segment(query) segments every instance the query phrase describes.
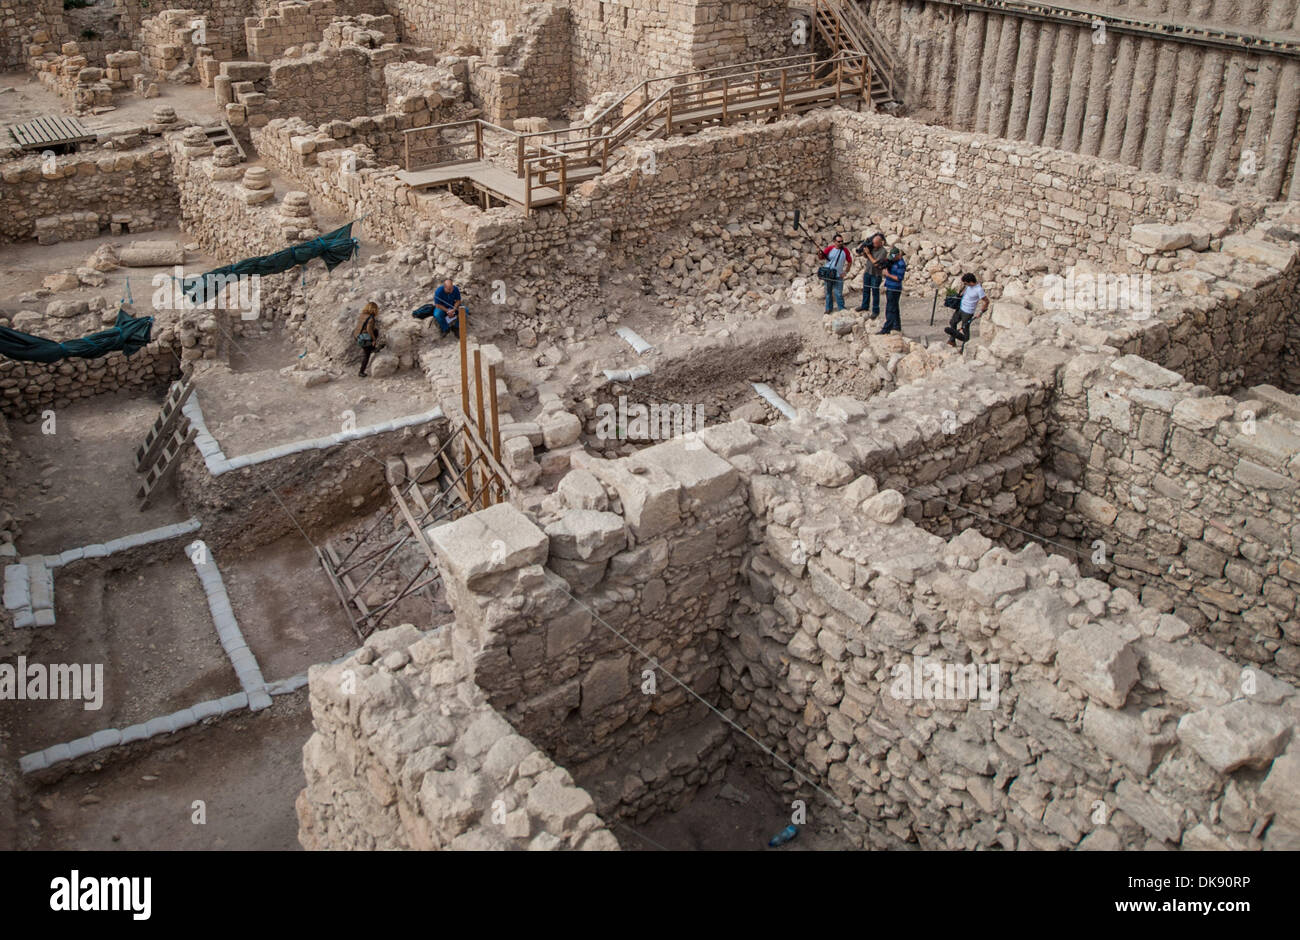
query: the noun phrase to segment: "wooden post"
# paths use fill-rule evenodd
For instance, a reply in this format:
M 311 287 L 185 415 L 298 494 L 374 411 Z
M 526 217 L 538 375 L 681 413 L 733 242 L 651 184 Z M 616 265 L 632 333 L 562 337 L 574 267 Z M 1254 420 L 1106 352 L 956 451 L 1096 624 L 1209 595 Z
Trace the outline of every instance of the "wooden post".
M 561 205 L 562 211 L 567 210 L 567 157 L 560 156 L 560 183 Z
M 608 168 L 609 142 L 609 135 L 603 135 L 603 148 L 601 165 L 602 173 L 606 172 Z
M 488 368 L 488 377 L 490 396 L 491 445 L 493 449 L 493 455 L 497 465 L 501 465 L 501 444 L 499 424 L 499 415 L 496 368 L 496 364 L 490 364 Z M 502 482 L 503 489 L 505 481 Z M 506 496 L 503 491 L 502 496 Z
M 405 168 L 408 172 L 412 170 L 410 158 L 410 142 L 411 132 L 408 132 L 403 135 L 404 153 L 404 164 Z
M 525 152 L 524 139 L 522 135 L 516 137 L 517 147 L 517 177 L 523 178 L 525 171 L 524 154 Z
M 778 102 L 778 116 L 783 116 L 785 112 L 785 101 L 787 74 L 787 70 L 783 68 L 780 72 Z
M 476 397 L 476 404 L 478 437 L 481 439 L 486 436 L 484 432 L 485 418 L 482 382 L 481 350 L 476 348 L 474 352 L 474 362 Z M 480 494 L 481 508 L 487 508 L 490 504 L 490 470 L 484 466 L 482 480 L 483 484 Z
M 670 87 L 667 99 L 667 105 L 665 125 L 665 137 L 671 137 L 673 124 L 673 102 L 676 92 L 677 86 L 675 85 Z
M 482 123 L 476 120 L 475 125 L 476 159 L 482 160 L 483 156 Z
M 724 76 L 723 81 L 722 110 L 722 123 L 724 127 L 728 125 L 728 95 L 729 83 Z
M 470 420 L 468 373 L 467 338 L 468 329 L 466 312 L 463 308 L 459 310 L 458 320 L 462 378 L 462 410 L 463 420 L 468 424 Z M 464 444 L 464 467 L 470 478 L 468 482 L 468 491 L 470 498 L 466 499 L 467 511 L 473 512 L 472 500 L 473 482 L 471 467 L 472 455 L 469 437 L 466 433 Z

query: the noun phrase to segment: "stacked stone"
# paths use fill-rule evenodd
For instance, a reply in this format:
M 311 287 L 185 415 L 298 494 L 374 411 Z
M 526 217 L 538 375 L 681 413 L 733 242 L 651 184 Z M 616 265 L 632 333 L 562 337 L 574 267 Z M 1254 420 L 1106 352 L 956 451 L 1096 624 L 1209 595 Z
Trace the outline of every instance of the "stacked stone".
M 216 149 L 215 145 L 200 126 L 195 125 L 187 128 L 181 133 L 180 146 L 185 156 L 192 159 L 212 155 Z
M 129 214 L 133 230 L 146 231 L 177 216 L 176 189 L 168 166 L 169 156 L 166 144 L 156 142 L 133 152 L 93 152 L 65 155 L 48 162 L 36 153 L 0 166 L 0 242 L 28 239 L 42 235 L 63 240 L 98 236 L 100 228 L 118 215 Z
M 300 190 L 286 193 L 281 205 L 282 233 L 287 242 L 303 241 L 316 237 L 320 233 L 314 228 L 309 196 Z
M 307 849 L 450 849 L 613 850 L 619 843 L 596 813 L 592 797 L 573 783 L 572 777 L 508 724 L 456 666 L 445 629 L 438 636 L 423 636 L 409 624 L 372 635 L 359 652 L 336 666 L 313 667 L 309 675 L 311 704 L 317 729 L 303 750 L 307 785 L 297 801 L 300 843 Z M 356 695 L 345 690 L 344 674 L 356 677 Z M 365 790 L 353 785 L 361 773 L 371 782 Z
M 243 172 L 241 167 L 242 159 L 239 150 L 233 145 L 224 145 L 213 149 L 213 165 L 210 172 L 211 178 L 216 181 L 231 181 L 242 178 Z
M 247 169 L 244 173 L 242 179 L 242 185 L 245 192 L 241 195 L 246 205 L 253 205 L 269 201 L 274 198 L 274 190 L 271 183 L 269 170 L 263 167 L 254 166 Z

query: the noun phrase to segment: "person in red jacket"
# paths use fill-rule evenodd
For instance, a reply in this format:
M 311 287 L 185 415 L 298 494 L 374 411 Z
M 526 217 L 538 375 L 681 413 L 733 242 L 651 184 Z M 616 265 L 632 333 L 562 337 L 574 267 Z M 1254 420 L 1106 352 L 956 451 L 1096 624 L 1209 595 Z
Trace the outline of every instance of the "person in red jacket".
M 821 250 L 820 255 L 826 262 L 823 267 L 833 269 L 836 277 L 822 277 L 826 287 L 825 314 L 832 313 L 833 302 L 838 303 L 838 309 L 842 311 L 846 309 L 843 294 L 844 278 L 852 263 L 851 253 L 844 243 L 842 235 L 835 234 L 832 244 Z

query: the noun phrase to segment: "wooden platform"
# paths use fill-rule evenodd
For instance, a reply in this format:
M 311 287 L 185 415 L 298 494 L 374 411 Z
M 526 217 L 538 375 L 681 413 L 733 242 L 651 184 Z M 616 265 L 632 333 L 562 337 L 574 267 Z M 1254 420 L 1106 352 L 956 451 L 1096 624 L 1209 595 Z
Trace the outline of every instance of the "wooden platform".
M 527 201 L 525 180 L 506 170 L 485 160 L 476 160 L 412 171 L 398 171 L 397 176 L 400 181 L 417 190 L 429 189 L 461 181 L 468 182 L 481 192 L 523 208 Z M 534 186 L 530 203 L 535 207 L 554 204 L 561 201 L 561 194 L 557 188 Z M 599 175 L 599 167 L 594 167 L 570 174 L 566 180 L 570 187 Z
M 11 125 L 7 128 L 14 140 L 25 150 L 42 150 L 55 146 L 91 142 L 97 140 L 97 134 L 84 126 L 73 116 L 45 116 L 21 123 Z

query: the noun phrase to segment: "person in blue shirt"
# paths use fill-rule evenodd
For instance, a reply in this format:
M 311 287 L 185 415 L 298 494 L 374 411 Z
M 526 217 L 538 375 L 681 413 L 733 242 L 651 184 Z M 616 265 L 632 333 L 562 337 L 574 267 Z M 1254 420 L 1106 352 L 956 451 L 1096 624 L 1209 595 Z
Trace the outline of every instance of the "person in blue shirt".
M 468 312 L 467 306 L 462 302 L 460 288 L 454 284 L 452 277 L 447 277 L 434 293 L 433 304 L 435 308 L 433 315 L 444 337 L 448 332 L 458 329 L 460 311 Z
M 906 263 L 903 250 L 899 247 L 895 247 L 890 250 L 883 272 L 884 285 L 886 292 L 886 317 L 884 326 L 878 333 L 887 334 L 893 331 L 902 332 L 901 327 L 900 302 L 903 280 L 906 273 Z

